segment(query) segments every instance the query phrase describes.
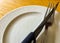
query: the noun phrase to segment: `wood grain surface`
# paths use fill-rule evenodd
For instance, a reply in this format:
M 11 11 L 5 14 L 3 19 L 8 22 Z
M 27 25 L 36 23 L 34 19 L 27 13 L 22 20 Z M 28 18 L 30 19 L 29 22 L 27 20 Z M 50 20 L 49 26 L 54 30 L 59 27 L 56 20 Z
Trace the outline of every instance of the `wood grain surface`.
M 19 7 L 30 5 L 37 5 L 44 6 L 48 6 L 49 3 L 57 4 L 55 3 L 60 2 L 60 0 L 0 0 L 0 18 L 2 18 L 5 14 L 6 16 L 6 12 L 7 13 L 10 11 Z M 60 3 L 57 9 L 60 13 Z

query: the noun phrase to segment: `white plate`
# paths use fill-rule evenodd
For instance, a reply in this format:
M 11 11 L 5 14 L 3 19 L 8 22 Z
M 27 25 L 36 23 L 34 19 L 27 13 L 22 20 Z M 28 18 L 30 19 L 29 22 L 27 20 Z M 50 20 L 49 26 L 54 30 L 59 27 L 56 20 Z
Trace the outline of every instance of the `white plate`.
M 9 13 L 0 20 L 0 43 L 21 43 L 21 42 L 29 33 L 34 31 L 39 24 L 43 21 L 45 13 L 47 8 L 42 6 L 37 6 L 33 5 L 35 6 L 25 6 L 14 10 Z M 44 30 L 43 28 L 43 31 L 39 34 L 42 34 Z

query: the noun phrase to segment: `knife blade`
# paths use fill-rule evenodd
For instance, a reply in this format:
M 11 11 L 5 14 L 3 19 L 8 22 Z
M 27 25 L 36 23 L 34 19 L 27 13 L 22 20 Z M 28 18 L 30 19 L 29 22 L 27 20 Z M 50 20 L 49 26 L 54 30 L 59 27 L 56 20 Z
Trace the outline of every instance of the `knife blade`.
M 49 20 L 49 17 L 50 19 L 52 15 L 55 11 L 59 3 L 59 1 L 52 9 L 44 19 L 41 24 L 37 27 L 35 31 L 28 34 L 28 36 L 21 42 L 24 43 L 31 43 L 33 40 L 33 43 L 36 43 L 36 39 L 39 34 L 48 20 Z
M 59 2 L 54 6 L 56 7 L 52 7 L 54 8 L 50 11 L 52 12 L 49 12 L 49 13 L 42 22 L 37 28 L 34 32 L 36 38 L 41 31 L 43 27 L 49 19 L 51 16 L 55 11 L 59 3 Z

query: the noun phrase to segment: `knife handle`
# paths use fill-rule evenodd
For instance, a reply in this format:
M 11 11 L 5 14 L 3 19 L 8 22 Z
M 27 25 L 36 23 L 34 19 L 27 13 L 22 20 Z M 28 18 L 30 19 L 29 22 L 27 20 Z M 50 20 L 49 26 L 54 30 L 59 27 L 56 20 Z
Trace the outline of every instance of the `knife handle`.
M 35 41 L 34 34 L 34 32 L 32 32 L 21 42 L 24 43 L 31 43 L 33 40 L 33 43 L 35 43 L 36 39 Z

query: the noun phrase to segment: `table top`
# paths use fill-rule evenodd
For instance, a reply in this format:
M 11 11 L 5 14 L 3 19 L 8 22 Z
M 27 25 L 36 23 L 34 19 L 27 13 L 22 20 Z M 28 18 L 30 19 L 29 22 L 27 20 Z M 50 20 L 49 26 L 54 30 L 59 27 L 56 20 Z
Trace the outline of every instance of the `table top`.
M 6 12 L 7 13 L 10 11 L 19 7 L 30 5 L 37 5 L 44 6 L 48 6 L 49 3 L 57 4 L 55 3 L 60 2 L 60 0 L 44 0 L 46 1 L 42 0 L 0 0 L 0 18 L 2 18 L 5 14 L 6 16 Z M 60 5 L 59 3 L 57 10 L 59 13 L 60 11 Z

